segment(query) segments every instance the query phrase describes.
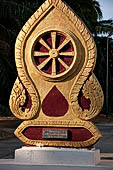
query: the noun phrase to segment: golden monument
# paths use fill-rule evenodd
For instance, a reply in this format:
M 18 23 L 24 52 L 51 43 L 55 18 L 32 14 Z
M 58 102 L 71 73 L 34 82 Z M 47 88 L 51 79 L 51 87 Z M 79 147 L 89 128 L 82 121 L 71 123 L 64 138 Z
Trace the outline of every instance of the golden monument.
M 24 120 L 16 130 L 15 135 L 27 145 L 37 145 L 41 144 L 45 146 L 77 147 L 88 147 L 93 145 L 101 138 L 101 134 L 95 126 L 90 120 L 98 114 L 102 108 L 104 99 L 101 87 L 93 72 L 96 60 L 96 46 L 92 36 L 87 28 L 80 18 L 75 14 L 69 6 L 60 0 L 46 0 L 44 4 L 35 12 L 25 24 L 21 30 L 17 38 L 15 48 L 15 57 L 18 76 L 13 87 L 10 98 L 10 106 L 11 110 L 16 117 Z

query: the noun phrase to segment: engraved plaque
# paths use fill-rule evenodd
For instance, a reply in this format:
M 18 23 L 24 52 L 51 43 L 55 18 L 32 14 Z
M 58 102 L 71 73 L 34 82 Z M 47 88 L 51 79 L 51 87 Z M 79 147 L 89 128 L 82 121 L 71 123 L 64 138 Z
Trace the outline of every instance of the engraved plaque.
M 68 139 L 68 131 L 66 130 L 54 130 L 44 129 L 43 132 L 43 138 L 46 139 Z

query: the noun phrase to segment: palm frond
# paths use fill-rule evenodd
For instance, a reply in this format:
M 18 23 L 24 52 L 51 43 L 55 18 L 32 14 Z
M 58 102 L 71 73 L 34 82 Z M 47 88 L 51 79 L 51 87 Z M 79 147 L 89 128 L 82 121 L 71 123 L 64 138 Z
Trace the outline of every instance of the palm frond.
M 16 37 L 16 35 L 15 31 L 12 30 L 6 27 L 2 24 L 0 24 L 0 32 L 1 32 L 0 36 L 0 40 L 4 40 L 7 41 L 5 40 L 10 41 L 8 40 L 12 38 L 10 37 Z
M 17 18 L 21 16 L 23 18 L 26 20 L 33 14 L 33 11 L 29 8 L 24 5 L 16 3 L 17 2 L 9 1 L 1 1 L 0 4 L 0 18 L 5 18 L 9 17 L 7 18 L 17 17 Z
M 113 32 L 113 20 L 104 20 L 97 22 L 96 29 L 95 27 L 97 34 L 109 34 L 112 30 Z

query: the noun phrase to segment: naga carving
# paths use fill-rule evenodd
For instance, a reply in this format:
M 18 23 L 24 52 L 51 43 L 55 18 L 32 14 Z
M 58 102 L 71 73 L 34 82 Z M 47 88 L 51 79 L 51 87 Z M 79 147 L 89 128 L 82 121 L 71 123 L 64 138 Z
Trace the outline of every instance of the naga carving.
M 10 107 L 13 114 L 18 118 L 24 120 L 15 131 L 16 136 L 27 145 L 35 145 L 42 144 L 46 146 L 55 146 L 78 147 L 87 147 L 93 145 L 101 138 L 101 134 L 95 126 L 90 120 L 100 112 L 104 101 L 103 93 L 100 85 L 93 72 L 96 61 L 96 46 L 92 36 L 86 26 L 82 21 L 72 10 L 69 6 L 60 0 L 46 0 L 44 4 L 34 13 L 22 28 L 17 38 L 15 48 L 15 58 L 18 75 L 13 87 L 10 98 Z

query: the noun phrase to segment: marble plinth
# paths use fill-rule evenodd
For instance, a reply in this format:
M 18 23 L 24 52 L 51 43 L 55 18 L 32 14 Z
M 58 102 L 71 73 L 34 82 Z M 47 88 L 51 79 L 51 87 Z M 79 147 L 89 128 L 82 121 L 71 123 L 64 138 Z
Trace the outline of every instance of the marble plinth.
M 61 148 L 43 147 L 23 147 L 21 148 L 16 150 L 15 153 L 15 159 L 0 159 L 0 170 L 46 170 L 113 170 L 113 161 L 111 160 L 100 160 L 100 154 L 99 150 L 94 149 L 90 150 L 84 149 Z
M 86 149 L 82 149 L 68 148 L 64 148 L 46 147 L 23 147 L 21 148 L 16 150 L 15 153 L 15 161 L 21 163 L 35 163 L 41 165 L 41 164 L 52 165 L 66 165 L 64 164 L 71 165 L 95 165 L 99 164 L 100 160 L 100 151 L 95 149 L 94 148 L 90 150 Z

